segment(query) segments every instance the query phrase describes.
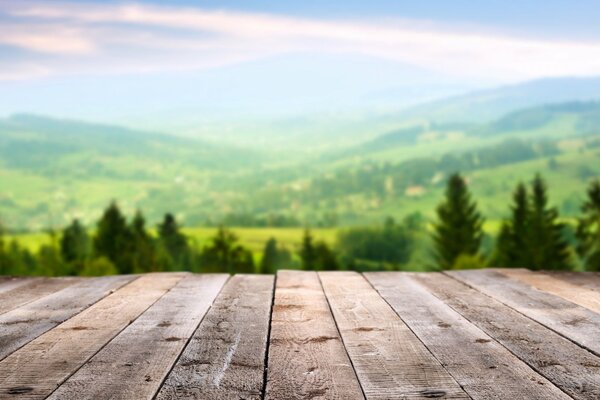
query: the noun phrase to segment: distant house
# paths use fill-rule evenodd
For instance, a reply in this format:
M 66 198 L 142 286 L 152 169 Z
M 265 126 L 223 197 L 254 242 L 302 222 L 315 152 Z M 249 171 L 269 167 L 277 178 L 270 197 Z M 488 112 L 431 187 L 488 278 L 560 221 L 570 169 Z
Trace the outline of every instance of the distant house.
M 411 186 L 407 187 L 404 193 L 407 197 L 417 197 L 421 196 L 425 194 L 426 190 L 423 186 L 417 185 L 413 185 L 415 186 Z

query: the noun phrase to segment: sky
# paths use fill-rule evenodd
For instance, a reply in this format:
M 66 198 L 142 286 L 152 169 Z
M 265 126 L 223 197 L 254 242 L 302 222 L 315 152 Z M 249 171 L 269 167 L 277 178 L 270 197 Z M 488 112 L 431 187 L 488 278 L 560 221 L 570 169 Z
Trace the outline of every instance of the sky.
M 600 25 L 596 23 L 600 8 L 598 0 L 524 0 L 517 2 L 495 0 L 347 1 L 168 1 L 58 1 L 0 0 L 0 115 L 23 112 L 105 121 L 134 121 L 149 115 L 160 118 L 255 116 L 391 109 L 482 88 L 551 77 L 600 75 Z

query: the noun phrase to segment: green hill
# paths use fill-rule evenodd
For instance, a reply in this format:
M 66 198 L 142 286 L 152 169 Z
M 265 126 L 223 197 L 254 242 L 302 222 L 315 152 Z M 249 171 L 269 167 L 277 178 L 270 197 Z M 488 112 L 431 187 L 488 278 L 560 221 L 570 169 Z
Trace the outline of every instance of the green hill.
M 400 217 L 415 211 L 430 217 L 439 199 L 445 178 L 450 172 L 463 171 L 469 179 L 486 215 L 493 220 L 503 216 L 510 193 L 517 181 L 530 179 L 535 172 L 542 172 L 548 180 L 553 200 L 567 216 L 575 215 L 588 180 L 599 175 L 600 102 L 581 102 L 539 106 L 511 112 L 488 123 L 420 123 L 385 132 L 351 147 L 333 147 L 313 155 L 296 151 L 294 147 L 261 152 L 170 135 L 142 132 L 124 128 L 20 114 L 0 121 L 0 220 L 11 229 L 39 230 L 49 226 L 61 226 L 76 216 L 88 224 L 94 223 L 108 202 L 115 198 L 127 213 L 141 207 L 153 223 L 169 210 L 188 226 L 215 224 L 225 220 L 232 225 L 259 225 L 275 221 L 279 224 L 298 226 L 305 224 L 326 226 L 371 223 L 388 215 Z

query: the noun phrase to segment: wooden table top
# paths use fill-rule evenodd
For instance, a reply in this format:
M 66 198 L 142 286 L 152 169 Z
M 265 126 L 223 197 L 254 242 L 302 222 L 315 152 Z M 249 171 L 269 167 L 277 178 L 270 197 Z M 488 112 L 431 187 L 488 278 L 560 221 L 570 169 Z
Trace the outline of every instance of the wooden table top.
M 22 278 L 0 277 L 0 399 L 327 399 L 600 399 L 600 273 L 534 272 L 522 269 L 489 269 L 438 273 L 279 271 L 278 276 L 168 273 L 90 278 Z

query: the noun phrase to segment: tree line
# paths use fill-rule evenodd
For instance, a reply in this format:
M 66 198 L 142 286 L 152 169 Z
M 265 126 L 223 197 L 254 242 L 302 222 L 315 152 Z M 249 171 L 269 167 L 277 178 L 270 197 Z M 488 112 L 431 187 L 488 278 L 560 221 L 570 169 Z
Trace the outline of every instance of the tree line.
M 574 249 L 568 242 L 566 224 L 560 220 L 558 209 L 549 205 L 547 186 L 541 175 L 537 174 L 529 185 L 520 182 L 514 190 L 510 207 L 510 217 L 503 221 L 491 256 L 485 259 L 481 251 L 484 234 L 483 227 L 484 219 L 470 193 L 466 181 L 460 174 L 456 173 L 449 178 L 446 189 L 444 201 L 437 207 L 437 222 L 433 225 L 434 255 L 438 268 L 445 269 L 475 268 L 484 266 L 527 268 L 535 270 L 551 270 L 572 269 L 578 256 L 585 269 L 591 271 L 600 271 L 600 179 L 591 182 L 587 191 L 587 198 L 581 209 L 581 216 L 577 221 Z
M 449 177 L 443 199 L 436 209 L 437 217 L 429 230 L 425 220 L 420 215 L 412 215 L 399 222 L 388 217 L 381 226 L 357 227 L 340 230 L 334 248 L 320 240 L 316 240 L 309 229 L 305 229 L 300 245 L 295 249 L 289 249 L 272 238 L 267 241 L 257 264 L 250 250 L 243 246 L 234 232 L 221 225 L 209 242 L 200 247 L 184 234 L 174 215 L 167 212 L 152 234 L 143 215 L 139 209 L 129 221 L 114 201 L 107 207 L 91 232 L 76 219 L 60 232 L 49 231 L 50 243 L 42 245 L 35 254 L 22 246 L 15 240 L 7 240 L 0 225 L 0 275 L 100 275 L 171 271 L 248 273 L 273 273 L 282 268 L 293 268 L 309 270 L 399 270 L 405 268 L 420 243 L 430 240 L 432 245 L 429 269 L 449 269 L 480 268 L 488 266 L 539 269 L 573 269 L 578 260 L 586 270 L 600 271 L 600 180 L 591 181 L 572 239 L 568 237 L 567 225 L 560 220 L 558 210 L 550 205 L 545 181 L 539 174 L 528 184 L 520 183 L 515 187 L 510 204 L 510 217 L 503 221 L 492 249 L 483 250 L 487 237 L 483 230 L 484 218 L 480 212 L 464 177 L 457 173 Z

